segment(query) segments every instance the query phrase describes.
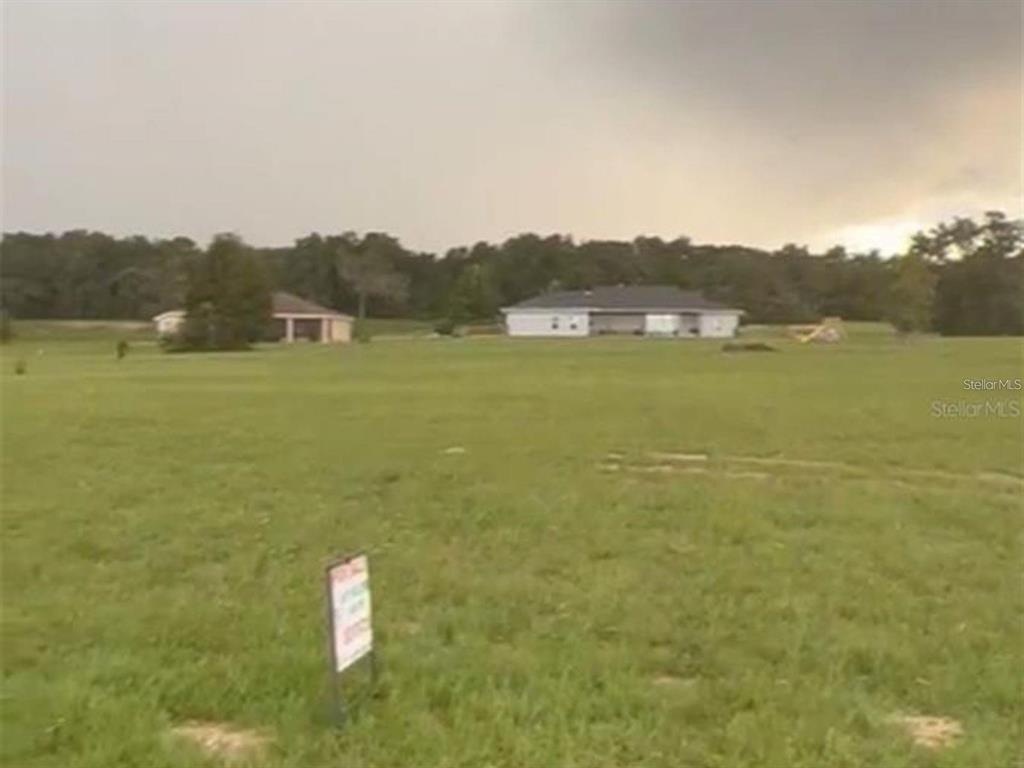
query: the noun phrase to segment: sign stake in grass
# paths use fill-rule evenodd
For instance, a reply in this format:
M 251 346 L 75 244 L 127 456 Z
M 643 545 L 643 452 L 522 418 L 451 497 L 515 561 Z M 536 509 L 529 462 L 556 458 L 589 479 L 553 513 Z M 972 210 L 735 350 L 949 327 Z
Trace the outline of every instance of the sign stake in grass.
M 366 657 L 369 663 L 371 692 L 376 682 L 376 664 L 373 646 L 368 560 L 365 554 L 359 553 L 331 562 L 326 569 L 326 603 L 329 632 L 330 687 L 334 710 L 339 726 L 343 724 L 346 716 L 346 708 L 339 686 L 341 674 Z

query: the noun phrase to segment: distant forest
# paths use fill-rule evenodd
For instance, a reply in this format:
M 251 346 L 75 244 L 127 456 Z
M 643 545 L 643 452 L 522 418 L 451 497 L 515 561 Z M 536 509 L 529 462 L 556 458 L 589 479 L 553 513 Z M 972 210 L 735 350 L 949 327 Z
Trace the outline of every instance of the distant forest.
M 485 243 L 451 249 L 441 257 L 407 250 L 396 237 L 381 233 L 306 236 L 283 248 L 247 247 L 263 267 L 272 286 L 355 315 L 362 297 L 367 315 L 381 317 L 453 318 L 461 323 L 496 318 L 499 308 L 549 290 L 620 284 L 670 284 L 703 292 L 710 298 L 744 309 L 748 323 L 794 323 L 835 315 L 853 321 L 893 319 L 909 304 L 921 305 L 926 316 L 915 330 L 933 329 L 948 334 L 1021 334 L 1024 329 L 1024 226 L 994 211 L 980 222 L 959 218 L 918 235 L 907 254 L 885 260 L 878 253 L 852 254 L 839 247 L 817 254 L 792 244 L 774 252 L 741 246 L 696 244 L 685 238 L 638 237 L 632 241 L 576 241 L 564 235 L 521 234 L 498 244 Z M 0 247 L 0 298 L 4 312 L 14 318 L 147 319 L 162 310 L 182 306 L 188 265 L 204 252 L 198 244 L 183 236 L 159 241 L 138 236 L 119 238 L 78 229 L 60 234 L 4 233 Z M 385 278 L 386 289 L 361 291 L 355 266 Z

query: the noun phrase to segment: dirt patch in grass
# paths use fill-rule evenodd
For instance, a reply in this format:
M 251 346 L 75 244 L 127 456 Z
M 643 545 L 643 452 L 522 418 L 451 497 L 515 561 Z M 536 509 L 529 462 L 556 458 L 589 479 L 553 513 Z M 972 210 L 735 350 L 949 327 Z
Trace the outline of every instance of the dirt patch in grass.
M 687 539 L 683 538 L 681 539 L 667 544 L 667 549 L 674 554 L 679 555 L 689 555 L 697 550 L 697 546 Z
M 694 686 L 697 682 L 696 678 L 679 677 L 672 675 L 665 674 L 656 676 L 652 679 L 652 683 L 655 687 L 667 689 L 680 688 L 688 688 Z
M 767 466 L 771 466 L 828 469 L 835 469 L 848 470 L 854 468 L 842 462 L 796 459 L 743 456 L 724 456 L 724 460 L 730 462 L 746 463 Z
M 662 465 L 640 465 L 638 466 L 632 466 L 628 467 L 629 471 L 643 473 L 672 473 L 684 471 L 672 466 Z
M 936 750 L 951 747 L 963 734 L 963 727 L 959 722 L 950 718 L 941 717 L 910 715 L 893 715 L 888 721 L 902 727 L 912 739 L 916 745 L 932 750 Z
M 894 467 L 894 473 L 900 476 L 958 481 L 970 478 L 964 475 L 943 470 L 927 469 L 915 469 Z
M 980 472 L 975 476 L 981 481 L 1012 485 L 1019 487 L 1024 488 L 1024 479 L 1008 474 L 997 472 Z
M 696 466 L 682 466 L 667 464 L 625 466 L 627 470 L 634 473 L 651 474 L 694 475 L 709 475 L 732 479 L 745 479 L 766 480 L 772 476 L 768 473 L 753 471 L 728 471 L 720 470 L 716 472 L 704 467 Z
M 1016 499 L 1024 487 L 1024 479 L 1008 472 L 987 472 L 959 473 L 938 469 L 893 466 L 871 467 L 837 461 L 759 456 L 715 456 L 699 453 L 652 451 L 631 459 L 621 452 L 611 451 L 596 466 L 603 472 L 614 472 L 682 479 L 682 474 L 729 480 L 772 480 L 808 482 L 816 481 L 877 482 L 913 494 L 928 493 L 947 494 L 951 488 L 970 489 L 976 492 L 1005 498 L 1012 494 Z
M 688 462 L 704 462 L 708 460 L 708 455 L 704 453 L 657 452 L 652 452 L 647 455 L 655 460 Z
M 176 737 L 189 741 L 208 756 L 218 759 L 229 765 L 237 765 L 258 760 L 264 755 L 266 747 L 270 741 L 270 737 L 256 731 L 237 728 L 229 724 L 212 722 L 189 722 L 171 729 Z
M 837 461 L 776 457 L 729 455 L 711 457 L 708 453 L 652 451 L 645 454 L 645 459 L 629 460 L 621 452 L 610 452 L 598 466 L 602 471 L 657 475 L 703 475 L 734 480 L 747 480 L 791 479 L 795 477 L 826 478 L 830 481 L 873 481 L 916 493 L 922 491 L 945 493 L 955 483 L 973 484 L 978 491 L 1015 493 L 1024 488 L 1024 478 L 1005 472 L 956 473 L 940 469 L 897 467 L 869 467 Z
M 731 472 L 727 471 L 720 474 L 725 477 L 736 479 L 748 479 L 765 480 L 771 476 L 765 472 L 747 471 L 739 471 Z
M 656 465 L 645 465 L 631 466 L 627 467 L 629 471 L 643 473 L 670 474 L 707 474 L 708 470 L 702 467 L 682 467 L 671 465 L 660 464 Z
M 397 629 L 400 634 L 410 636 L 418 635 L 422 628 L 421 623 L 414 621 L 405 621 L 397 625 Z

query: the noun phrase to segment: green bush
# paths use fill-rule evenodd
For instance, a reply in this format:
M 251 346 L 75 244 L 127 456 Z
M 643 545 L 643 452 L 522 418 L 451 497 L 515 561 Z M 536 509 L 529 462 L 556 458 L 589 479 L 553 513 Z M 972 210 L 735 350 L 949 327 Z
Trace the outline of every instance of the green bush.
M 457 327 L 455 321 L 450 318 L 444 318 L 436 323 L 433 330 L 438 334 L 444 336 L 454 336 Z
M 480 323 L 465 326 L 465 335 L 470 336 L 501 335 L 504 332 L 503 325 L 496 323 Z
M 8 343 L 14 336 L 13 322 L 10 313 L 5 307 L 0 310 L 0 343 Z
M 209 351 L 233 351 L 248 350 L 251 346 L 248 334 L 240 330 L 233 318 L 223 316 L 218 313 L 211 302 L 205 302 L 189 312 L 184 321 L 176 332 L 161 338 L 160 343 L 164 350 L 168 352 Z
M 763 342 L 726 342 L 722 348 L 722 352 L 776 352 L 776 348 Z

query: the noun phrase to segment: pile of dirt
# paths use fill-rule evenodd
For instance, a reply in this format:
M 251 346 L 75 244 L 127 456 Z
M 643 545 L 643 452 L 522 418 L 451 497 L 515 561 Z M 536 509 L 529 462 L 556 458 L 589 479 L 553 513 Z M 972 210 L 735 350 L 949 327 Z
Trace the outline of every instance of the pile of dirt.
M 198 722 L 192 721 L 172 729 L 172 735 L 191 742 L 209 757 L 218 759 L 229 765 L 237 765 L 256 762 L 263 757 L 266 747 L 270 741 L 269 737 L 256 731 L 237 728 L 226 723 L 206 722 Z
M 932 750 L 936 750 L 951 747 L 963 734 L 963 728 L 960 723 L 950 718 L 942 717 L 897 714 L 892 716 L 889 721 L 904 728 L 916 745 Z

